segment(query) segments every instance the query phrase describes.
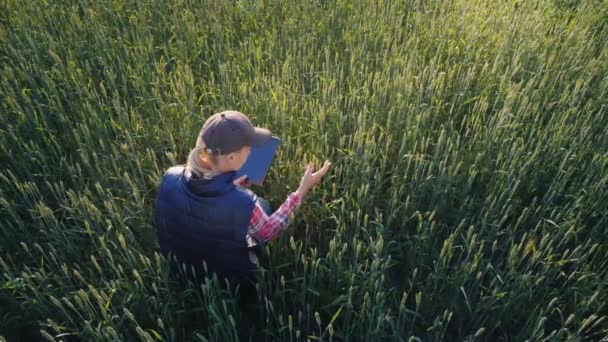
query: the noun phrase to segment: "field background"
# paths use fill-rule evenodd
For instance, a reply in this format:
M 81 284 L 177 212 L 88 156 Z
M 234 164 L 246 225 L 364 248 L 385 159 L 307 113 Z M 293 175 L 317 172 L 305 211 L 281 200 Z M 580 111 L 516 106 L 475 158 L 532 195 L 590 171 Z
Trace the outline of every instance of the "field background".
M 40 1 L 0 1 L 0 336 L 14 342 L 34 337 L 71 340 L 235 340 L 239 316 L 235 300 L 211 281 L 202 287 L 203 297 L 194 287 L 175 292 L 167 280 L 167 262 L 158 253 L 153 213 L 159 179 L 166 168 L 183 163 L 206 117 L 218 111 L 235 108 L 249 115 L 255 124 L 269 128 L 284 140 L 264 187 L 253 189 L 277 207 L 297 186 L 307 161 L 333 160 L 334 165 L 319 187 L 306 198 L 289 230 L 265 249 L 261 288 L 264 335 L 267 340 L 514 340 L 599 340 L 608 335 L 608 1 L 262 1 Z

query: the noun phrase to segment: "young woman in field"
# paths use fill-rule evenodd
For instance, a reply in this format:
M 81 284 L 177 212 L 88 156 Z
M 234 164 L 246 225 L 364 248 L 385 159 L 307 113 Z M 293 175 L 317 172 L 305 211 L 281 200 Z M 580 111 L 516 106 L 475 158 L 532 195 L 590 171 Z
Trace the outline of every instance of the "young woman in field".
M 163 253 L 171 258 L 172 272 L 201 283 L 204 268 L 228 280 L 233 288 L 240 285 L 240 298 L 255 296 L 256 272 L 258 261 L 254 250 L 284 231 L 292 219 L 292 214 L 310 190 L 319 183 L 332 164 L 327 159 L 319 171 L 313 172 L 314 164 L 308 163 L 297 190 L 289 194 L 286 201 L 273 213 L 267 201 L 250 190 L 245 176 L 236 179 L 236 172 L 247 160 L 251 147 L 263 144 L 271 138 L 271 132 L 267 129 L 254 126 L 245 114 L 235 111 L 225 111 L 213 115 L 205 122 L 197 138 L 195 147 L 190 151 L 186 165 L 173 166 L 164 173 L 157 196 L 155 217 L 160 247 Z

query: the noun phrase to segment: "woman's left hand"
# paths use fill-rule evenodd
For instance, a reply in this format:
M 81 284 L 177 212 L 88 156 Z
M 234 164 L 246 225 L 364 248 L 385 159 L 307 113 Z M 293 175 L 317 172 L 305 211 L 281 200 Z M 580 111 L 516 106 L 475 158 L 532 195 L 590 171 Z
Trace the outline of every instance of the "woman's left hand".
M 235 185 L 239 185 L 248 188 L 251 186 L 251 183 L 247 180 L 248 178 L 247 174 L 242 176 L 234 180 L 233 182 Z

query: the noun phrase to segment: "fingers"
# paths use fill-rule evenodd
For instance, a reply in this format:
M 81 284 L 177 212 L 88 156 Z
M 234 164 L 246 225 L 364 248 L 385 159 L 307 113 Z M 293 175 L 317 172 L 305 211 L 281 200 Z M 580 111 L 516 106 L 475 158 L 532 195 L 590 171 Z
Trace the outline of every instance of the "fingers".
M 307 165 L 305 172 L 307 174 L 311 173 L 313 171 L 314 165 L 312 162 L 309 162 Z
M 324 164 L 321 169 L 319 169 L 316 173 L 312 174 L 315 176 L 319 175 L 321 176 L 325 175 L 331 165 L 331 162 L 328 160 L 327 159 L 324 163 Z
M 248 176 L 246 175 L 244 175 L 234 180 L 233 183 L 239 185 L 239 184 L 242 185 L 246 183 L 247 181 Z
M 331 162 L 328 160 L 326 160 L 322 168 L 323 172 L 324 175 L 328 170 L 331 165 Z
M 310 175 L 314 178 L 319 178 L 324 176 L 327 172 L 332 164 L 329 160 L 325 160 L 324 164 L 323 165 L 320 169 L 313 173 L 314 169 L 314 164 L 313 162 L 309 162 L 306 167 L 305 175 Z

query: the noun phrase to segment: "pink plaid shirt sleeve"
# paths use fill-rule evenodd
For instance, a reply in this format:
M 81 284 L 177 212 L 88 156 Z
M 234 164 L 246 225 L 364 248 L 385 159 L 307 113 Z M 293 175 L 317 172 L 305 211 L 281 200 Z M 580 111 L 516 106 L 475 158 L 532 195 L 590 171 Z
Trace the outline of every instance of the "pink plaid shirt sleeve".
M 256 204 L 252 213 L 249 224 L 247 238 L 247 243 L 249 247 L 255 246 L 258 243 L 263 243 L 275 239 L 282 231 L 286 229 L 290 222 L 293 215 L 291 215 L 301 202 L 301 199 L 296 192 L 291 192 L 283 204 L 273 213 L 269 216 L 259 204 Z

